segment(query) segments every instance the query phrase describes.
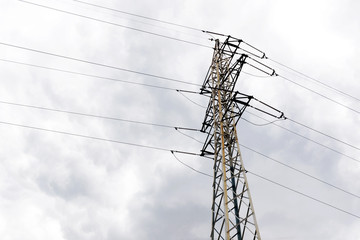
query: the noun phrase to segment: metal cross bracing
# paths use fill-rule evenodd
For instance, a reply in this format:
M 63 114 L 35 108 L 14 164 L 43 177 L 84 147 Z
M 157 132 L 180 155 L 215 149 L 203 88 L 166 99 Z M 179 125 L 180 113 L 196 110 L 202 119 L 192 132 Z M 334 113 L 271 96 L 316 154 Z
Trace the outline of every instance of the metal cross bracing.
M 262 105 L 276 112 L 275 114 L 269 114 L 278 118 L 282 118 L 283 114 L 279 111 L 261 102 L 249 95 L 243 94 L 234 90 L 237 80 L 244 65 L 250 57 L 242 53 L 241 40 L 228 36 L 224 42 L 220 44 L 219 40 L 215 40 L 215 46 L 211 65 L 201 89 L 201 94 L 207 95 L 210 99 L 206 112 L 201 131 L 207 133 L 207 137 L 201 152 L 202 156 L 209 155 L 213 155 L 214 159 L 213 171 L 213 191 L 211 239 L 236 239 L 240 240 L 251 239 L 261 239 L 249 188 L 243 161 L 241 156 L 237 134 L 236 126 L 243 113 L 247 107 L 252 107 L 265 113 L 268 111 L 249 105 L 252 99 L 256 100 Z M 269 68 L 258 61 L 260 67 L 253 66 L 257 69 L 261 69 L 261 65 Z M 273 70 L 270 74 L 276 74 Z

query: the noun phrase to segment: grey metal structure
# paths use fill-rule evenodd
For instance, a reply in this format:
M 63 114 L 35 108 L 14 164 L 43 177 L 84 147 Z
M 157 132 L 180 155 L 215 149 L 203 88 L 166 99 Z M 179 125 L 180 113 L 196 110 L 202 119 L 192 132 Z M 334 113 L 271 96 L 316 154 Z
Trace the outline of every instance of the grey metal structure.
M 235 239 L 239 240 L 252 239 L 261 239 L 249 188 L 244 165 L 241 155 L 238 140 L 236 126 L 241 116 L 247 107 L 253 107 L 249 104 L 252 99 L 256 99 L 251 96 L 234 91 L 235 85 L 242 69 L 249 56 L 243 53 L 245 49 L 241 48 L 242 40 L 228 36 L 222 44 L 219 40 L 215 40 L 215 46 L 211 65 L 201 89 L 201 94 L 207 95 L 210 99 L 206 112 L 201 131 L 207 133 L 207 138 L 201 151 L 203 156 L 210 155 L 214 157 L 212 217 L 212 222 L 211 239 Z M 259 101 L 257 101 L 279 113 L 282 113 Z M 267 112 L 257 108 L 256 109 L 266 113 Z M 283 114 L 279 117 L 271 114 L 270 115 L 281 118 Z M 275 74 L 274 70 L 273 72 L 268 74 Z

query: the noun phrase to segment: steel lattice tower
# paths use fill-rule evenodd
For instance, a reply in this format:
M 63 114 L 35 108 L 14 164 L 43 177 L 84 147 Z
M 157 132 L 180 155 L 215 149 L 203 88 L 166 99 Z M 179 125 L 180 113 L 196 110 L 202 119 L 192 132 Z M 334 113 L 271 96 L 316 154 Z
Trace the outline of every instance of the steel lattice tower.
M 210 100 L 206 111 L 206 115 L 202 127 L 202 131 L 208 134 L 204 145 L 202 149 L 202 155 L 205 156 L 213 155 L 214 161 L 213 174 L 212 228 L 211 231 L 211 239 L 235 239 L 239 240 L 252 239 L 261 239 L 249 188 L 243 161 L 241 156 L 237 134 L 236 125 L 245 109 L 253 97 L 234 91 L 235 84 L 248 56 L 244 54 L 239 53 L 240 49 L 241 40 L 228 36 L 226 40 L 220 44 L 219 40 L 215 40 L 215 45 L 212 62 L 201 90 L 202 94 L 209 96 Z

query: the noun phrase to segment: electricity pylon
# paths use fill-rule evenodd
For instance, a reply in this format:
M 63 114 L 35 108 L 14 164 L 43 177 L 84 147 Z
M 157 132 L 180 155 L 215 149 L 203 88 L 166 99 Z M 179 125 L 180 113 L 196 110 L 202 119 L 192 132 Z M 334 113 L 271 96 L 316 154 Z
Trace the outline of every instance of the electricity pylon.
M 260 67 L 270 69 L 272 69 L 242 53 L 244 50 L 240 44 L 244 43 L 239 39 L 228 36 L 224 42 L 220 44 L 219 40 L 215 40 L 215 46 L 211 65 L 201 89 L 201 94 L 207 95 L 210 99 L 206 112 L 201 131 L 207 133 L 207 138 L 202 149 L 202 155 L 205 156 L 213 155 L 214 160 L 213 171 L 213 187 L 212 218 L 211 239 L 235 239 L 239 240 L 252 239 L 256 239 L 261 240 L 258 224 L 256 218 L 245 169 L 240 150 L 237 134 L 236 126 L 246 107 L 252 107 L 263 112 L 268 113 L 258 108 L 254 107 L 249 104 L 254 97 L 234 91 L 235 85 L 243 66 L 247 63 L 247 59 L 251 59 L 259 64 L 259 68 L 250 64 L 252 66 L 264 72 Z M 278 113 L 282 113 L 259 101 L 258 102 L 274 110 Z M 256 51 L 261 52 L 249 45 L 246 45 Z M 270 75 L 275 75 L 274 71 L 267 73 Z M 269 113 L 271 115 L 279 118 L 283 117 L 283 113 L 280 117 Z

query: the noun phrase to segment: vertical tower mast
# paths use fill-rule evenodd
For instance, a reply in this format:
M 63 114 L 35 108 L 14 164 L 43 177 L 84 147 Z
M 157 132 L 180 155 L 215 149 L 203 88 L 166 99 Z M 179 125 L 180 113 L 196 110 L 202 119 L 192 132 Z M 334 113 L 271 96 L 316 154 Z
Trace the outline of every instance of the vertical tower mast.
M 208 134 L 204 145 L 202 149 L 202 155 L 213 155 L 214 159 L 212 217 L 211 239 L 235 239 L 239 240 L 252 239 L 261 239 L 256 219 L 245 170 L 240 151 L 237 135 L 236 125 L 245 109 L 253 97 L 243 94 L 234 91 L 235 84 L 248 55 L 240 54 L 239 55 L 241 40 L 228 36 L 224 43 L 220 44 L 219 40 L 215 40 L 215 47 L 212 62 L 205 80 L 201 89 L 201 93 L 210 97 L 202 127 L 202 131 Z

